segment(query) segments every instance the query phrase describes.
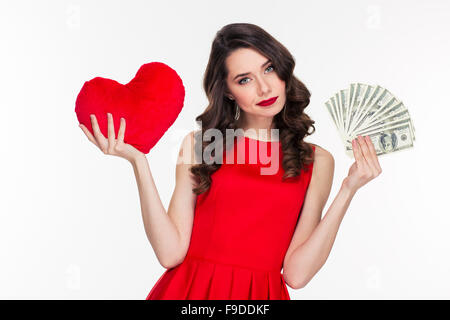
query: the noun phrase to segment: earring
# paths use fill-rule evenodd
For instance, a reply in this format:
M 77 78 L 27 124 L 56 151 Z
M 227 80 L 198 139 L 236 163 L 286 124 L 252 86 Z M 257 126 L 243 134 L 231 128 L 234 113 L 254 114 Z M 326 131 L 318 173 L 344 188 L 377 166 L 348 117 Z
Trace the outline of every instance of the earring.
M 235 117 L 234 116 L 235 120 L 238 120 L 240 116 L 240 109 L 236 102 L 235 103 L 236 108 Z

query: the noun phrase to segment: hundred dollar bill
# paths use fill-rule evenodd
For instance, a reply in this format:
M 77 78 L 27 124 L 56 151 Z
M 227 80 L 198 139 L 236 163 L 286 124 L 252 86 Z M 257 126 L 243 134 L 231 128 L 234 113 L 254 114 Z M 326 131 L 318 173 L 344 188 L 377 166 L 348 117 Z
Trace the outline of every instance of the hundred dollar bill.
M 339 135 L 340 136 L 343 141 L 345 138 L 343 135 L 343 131 L 342 131 L 338 116 L 337 115 L 336 109 L 333 96 L 327 102 L 326 100 L 325 105 L 332 120 L 334 122 Z
M 337 117 L 334 105 L 331 102 L 332 97 L 329 100 L 325 102 L 325 105 L 336 127 L 339 128 L 340 126 L 340 124 L 337 118 Z
M 415 128 L 413 124 L 412 119 L 410 119 L 411 129 L 413 136 L 414 141 L 415 139 Z
M 413 142 L 411 128 L 409 124 L 403 124 L 396 128 L 381 131 L 370 134 L 367 134 L 371 139 L 376 151 L 377 156 L 398 151 L 413 147 Z M 346 145 L 346 154 L 353 158 L 354 156 L 353 151 L 351 146 Z
M 365 126 L 369 126 L 374 123 L 391 115 L 407 110 L 407 108 L 405 107 L 401 101 L 397 100 L 397 98 L 396 97 L 392 97 L 390 101 L 384 105 L 379 113 L 375 116 L 375 114 L 372 118 L 368 119 L 367 120 Z
M 365 105 L 366 105 L 369 98 L 375 87 L 371 86 L 372 85 L 367 85 L 362 94 L 357 98 L 357 102 L 359 99 L 358 105 L 357 105 L 355 114 L 352 117 L 349 127 L 349 132 L 352 132 L 353 129 L 357 123 L 361 115 Z
M 370 120 L 366 127 L 372 127 L 373 125 L 383 121 L 386 123 L 393 121 L 396 119 L 398 119 L 400 115 L 404 118 L 408 117 L 410 120 L 411 124 L 411 128 L 413 136 L 413 140 L 415 140 L 415 129 L 410 118 L 408 109 L 406 108 L 402 102 L 395 99 L 395 103 L 388 107 L 383 109 L 383 111 L 378 114 L 376 118 L 371 121 Z
M 380 129 L 389 128 L 400 123 L 404 123 L 409 122 L 410 118 L 410 116 L 408 110 L 405 110 L 401 112 L 390 117 L 383 119 L 381 119 L 378 121 L 369 126 L 360 129 L 353 132 L 353 135 L 358 134 L 360 134 L 364 132 L 368 132 L 373 131 L 377 129 L 379 130 Z
M 365 112 L 365 114 L 361 117 L 359 125 L 353 128 L 354 131 L 364 127 L 368 125 L 372 119 L 376 119 L 376 115 L 382 110 L 392 104 L 396 101 L 395 97 L 386 89 L 383 89 L 381 93 L 377 96 Z
M 361 106 L 364 101 L 364 96 L 367 95 L 370 86 L 365 84 L 360 83 L 356 83 L 355 88 L 355 92 L 352 96 L 350 103 L 352 107 L 350 114 L 349 121 L 348 129 L 347 133 L 351 132 L 351 130 L 353 123 L 358 115 L 360 111 Z
M 330 98 L 325 104 L 344 144 L 345 150 L 351 152 L 351 141 L 359 135 L 375 136 L 401 128 L 408 128 L 411 141 L 415 141 L 415 129 L 410 116 L 409 112 L 402 102 L 398 99 L 388 90 L 378 85 L 374 86 L 358 82 L 350 83 L 348 88 L 339 91 Z
M 409 118 L 407 119 L 401 119 L 397 120 L 392 123 L 390 123 L 373 127 L 374 128 L 369 128 L 359 132 L 356 134 L 354 134 L 355 138 L 357 135 L 369 135 L 374 133 L 392 129 L 396 128 L 400 126 L 407 125 L 411 126 L 410 120 Z
M 354 99 L 356 95 L 357 83 L 351 83 L 349 86 L 348 90 L 347 105 L 346 115 L 347 123 L 347 129 L 346 133 L 348 133 L 349 126 L 351 121 L 352 110 L 354 106 Z
M 348 89 L 340 90 L 338 93 L 339 102 L 341 109 L 341 113 L 343 125 L 343 129 L 344 133 L 347 132 L 347 117 L 348 101 L 348 97 L 349 89 L 347 88 Z
M 389 111 L 392 106 L 396 105 L 401 102 L 387 90 L 386 95 L 385 95 L 375 104 L 370 108 L 368 112 L 368 116 L 366 118 L 359 127 L 360 128 L 369 126 L 378 121 L 379 118 L 387 112 Z
M 375 87 L 371 86 L 369 86 L 369 91 L 365 93 L 364 97 L 363 95 L 363 100 L 359 109 L 356 115 L 355 114 L 355 119 L 356 120 L 352 121 L 352 125 L 350 128 L 349 132 L 351 132 L 357 127 L 358 127 L 366 114 L 368 109 L 373 103 L 378 96 L 382 93 L 383 89 L 381 86 L 377 85 Z
M 343 110 L 343 108 L 341 104 L 339 96 L 339 92 L 337 92 L 334 97 L 331 101 L 335 106 L 335 108 L 337 111 L 336 115 L 339 121 L 340 125 L 338 129 L 341 137 L 343 139 L 345 139 L 344 130 Z
M 415 130 L 412 124 L 410 115 L 408 109 L 400 102 L 393 108 L 392 108 L 387 112 L 379 116 L 376 122 L 373 122 L 362 130 L 358 130 L 354 133 L 359 133 L 363 131 L 366 131 L 381 127 L 384 127 L 392 125 L 402 120 L 409 120 L 411 127 L 411 131 L 413 136 L 413 140 L 415 140 Z
M 355 103 L 355 96 L 356 98 L 358 84 L 356 83 L 352 83 L 349 85 L 348 92 L 348 105 L 346 117 L 347 121 L 347 129 L 346 133 L 348 132 L 349 126 L 351 122 L 351 118 L 354 113 Z

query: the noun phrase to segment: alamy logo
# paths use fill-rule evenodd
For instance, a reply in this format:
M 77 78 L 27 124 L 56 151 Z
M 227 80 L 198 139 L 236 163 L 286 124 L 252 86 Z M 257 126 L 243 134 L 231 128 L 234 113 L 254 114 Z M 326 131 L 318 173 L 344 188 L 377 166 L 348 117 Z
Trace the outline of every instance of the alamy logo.
M 234 164 L 235 155 L 234 152 L 234 144 L 235 138 L 242 139 L 246 137 L 250 137 L 247 150 L 245 143 L 239 143 L 237 147 L 236 164 L 251 164 L 262 163 L 260 170 L 261 175 L 273 175 L 277 173 L 280 165 L 279 156 L 279 129 L 270 129 L 270 137 L 268 134 L 269 130 L 265 129 L 258 129 L 259 135 L 255 129 L 249 129 L 244 131 L 243 129 L 226 129 L 225 136 L 225 146 L 223 133 L 219 129 L 212 128 L 205 130 L 202 136 L 202 130 L 195 132 L 195 153 L 194 158 L 188 151 L 178 157 L 177 164 L 181 163 L 188 164 L 200 164 L 202 160 L 205 164 Z M 194 150 L 189 140 L 184 146 L 184 150 Z M 224 160 L 223 153 L 225 147 L 227 154 Z M 202 145 L 206 142 L 206 146 L 202 151 Z M 246 155 L 248 152 L 248 161 L 246 161 Z

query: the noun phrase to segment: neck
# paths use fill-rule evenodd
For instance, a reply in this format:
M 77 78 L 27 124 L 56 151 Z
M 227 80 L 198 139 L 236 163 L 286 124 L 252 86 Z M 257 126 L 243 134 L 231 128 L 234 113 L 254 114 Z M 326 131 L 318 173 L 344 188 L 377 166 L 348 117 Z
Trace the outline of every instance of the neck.
M 275 129 L 275 125 L 273 121 L 273 117 L 255 116 L 250 116 L 252 117 L 246 116 L 241 114 L 241 118 L 239 119 L 237 124 L 238 128 L 244 129 L 244 135 L 252 138 L 260 140 L 269 141 L 273 139 L 277 140 L 275 136 L 272 139 L 272 134 L 271 129 Z

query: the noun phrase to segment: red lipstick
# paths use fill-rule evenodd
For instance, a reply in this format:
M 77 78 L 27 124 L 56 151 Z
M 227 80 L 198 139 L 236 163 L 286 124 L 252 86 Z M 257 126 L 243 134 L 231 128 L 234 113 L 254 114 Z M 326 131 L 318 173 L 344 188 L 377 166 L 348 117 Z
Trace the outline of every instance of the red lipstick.
M 257 104 L 257 105 L 262 106 L 267 106 L 271 105 L 277 100 L 278 96 L 277 97 L 269 98 L 271 99 L 264 100 L 258 103 Z

